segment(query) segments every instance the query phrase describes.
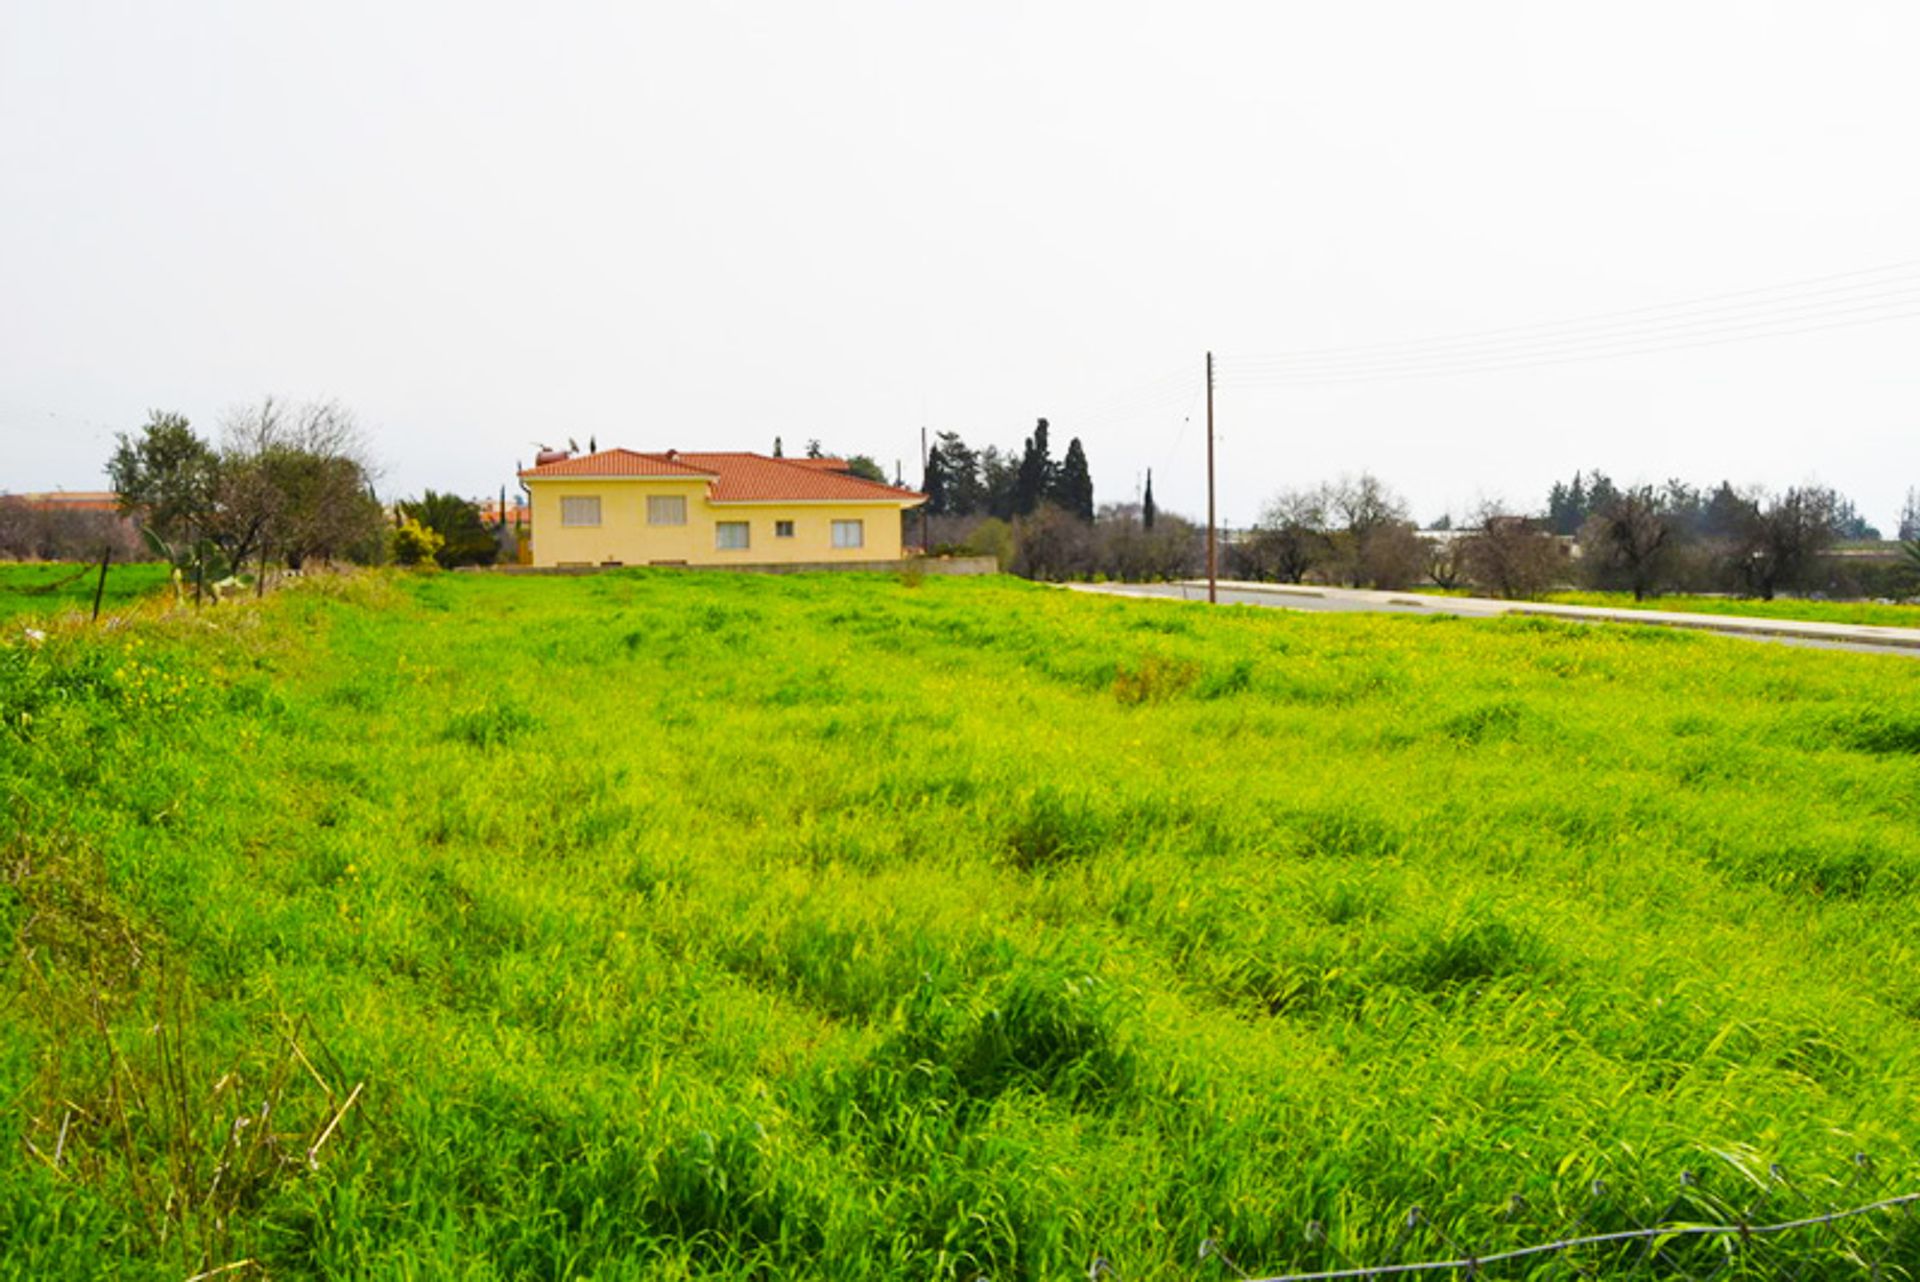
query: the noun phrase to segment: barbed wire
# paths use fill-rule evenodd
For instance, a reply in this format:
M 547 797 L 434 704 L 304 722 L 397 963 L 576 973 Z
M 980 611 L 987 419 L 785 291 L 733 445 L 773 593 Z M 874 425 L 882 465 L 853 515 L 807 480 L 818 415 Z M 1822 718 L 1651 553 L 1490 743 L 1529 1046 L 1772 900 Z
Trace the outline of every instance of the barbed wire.
M 1562 1253 L 1582 1247 L 1713 1236 L 1738 1236 L 1743 1239 L 1829 1224 L 1879 1211 L 1920 1203 L 1920 1192 L 1820 1215 L 1772 1224 L 1704 1224 L 1680 1223 L 1582 1236 L 1462 1258 L 1359 1267 L 1254 1278 L 1236 1265 L 1215 1246 L 1211 1256 L 1220 1259 L 1248 1282 L 1323 1282 L 1435 1271 L 1474 1271 L 1496 1264 L 1539 1255 Z M 1409 1218 L 1412 1224 L 1418 1224 L 1420 1209 L 1415 1207 Z M 1210 1239 L 1203 1243 L 1203 1258 L 1207 1258 Z
M 1307 1223 L 1304 1239 L 1323 1264 L 1308 1270 L 1258 1274 L 1242 1266 L 1215 1235 L 1201 1241 L 1198 1262 L 1240 1282 L 1349 1282 L 1433 1274 L 1475 1279 L 1497 1277 L 1660 1278 L 1678 1282 L 1764 1278 L 1792 1282 L 1813 1282 L 1832 1277 L 1910 1279 L 1920 1276 L 1920 1190 L 1867 1197 L 1860 1183 L 1874 1174 L 1874 1164 L 1863 1154 L 1855 1156 L 1848 1179 L 1820 1181 L 1833 1195 L 1823 1210 L 1775 1164 L 1763 1176 L 1738 1163 L 1750 1200 L 1729 1203 L 1708 1193 L 1693 1172 L 1683 1172 L 1674 1199 L 1645 1221 L 1624 1212 L 1600 1180 L 1589 1184 L 1585 1208 L 1575 1208 L 1560 1232 L 1532 1242 L 1489 1242 L 1485 1250 L 1468 1249 L 1452 1239 L 1421 1206 L 1412 1207 L 1401 1217 L 1370 1262 L 1341 1252 L 1321 1221 Z M 1517 1193 L 1494 1219 L 1514 1226 L 1533 1219 L 1528 1201 Z M 1089 1277 L 1119 1279 L 1122 1269 L 1098 1257 Z M 1436 1247 L 1429 1258 L 1405 1258 L 1423 1238 Z M 1798 1199 L 1798 1208 L 1778 1205 L 1783 1195 Z M 1818 1235 L 1816 1241 L 1787 1241 L 1805 1233 Z M 1625 1218 L 1629 1228 L 1606 1227 Z

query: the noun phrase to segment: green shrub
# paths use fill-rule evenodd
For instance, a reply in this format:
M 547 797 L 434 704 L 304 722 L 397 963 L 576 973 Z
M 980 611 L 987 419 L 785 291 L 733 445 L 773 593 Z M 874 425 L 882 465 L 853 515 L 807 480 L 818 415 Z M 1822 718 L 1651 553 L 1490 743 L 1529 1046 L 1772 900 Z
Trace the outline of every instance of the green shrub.
M 392 561 L 398 565 L 411 568 L 434 568 L 437 564 L 437 557 L 445 543 L 445 538 L 436 531 L 426 527 L 412 517 L 405 517 L 391 536 Z

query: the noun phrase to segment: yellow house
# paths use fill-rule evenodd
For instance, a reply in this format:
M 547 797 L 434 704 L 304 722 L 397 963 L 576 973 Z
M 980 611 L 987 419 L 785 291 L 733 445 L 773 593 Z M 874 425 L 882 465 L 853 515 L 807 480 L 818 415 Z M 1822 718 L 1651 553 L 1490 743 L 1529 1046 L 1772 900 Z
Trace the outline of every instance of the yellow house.
M 532 564 L 542 566 L 852 563 L 898 560 L 902 554 L 900 513 L 925 501 L 922 494 L 850 475 L 839 459 L 781 459 L 748 453 L 645 453 L 617 449 L 547 460 L 520 473 L 531 497 Z

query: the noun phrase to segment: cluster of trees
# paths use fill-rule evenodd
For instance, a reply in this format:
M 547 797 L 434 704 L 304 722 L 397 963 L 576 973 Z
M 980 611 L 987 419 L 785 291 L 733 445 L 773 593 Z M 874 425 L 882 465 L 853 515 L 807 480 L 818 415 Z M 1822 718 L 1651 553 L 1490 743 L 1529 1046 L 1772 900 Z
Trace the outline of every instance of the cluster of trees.
M 332 400 L 295 406 L 271 397 L 228 416 L 218 445 L 197 434 L 185 416 L 155 411 L 138 433 L 121 433 L 107 467 L 124 514 L 135 517 L 156 551 L 179 566 L 218 578 L 249 566 L 281 563 L 296 570 L 311 561 L 383 559 L 386 534 L 384 513 L 372 490 L 374 472 L 363 436 L 350 413 Z
M 937 553 L 995 556 L 1004 570 L 1029 578 L 1056 581 L 1102 578 L 1132 581 L 1156 581 L 1193 576 L 1203 564 L 1204 530 L 1177 516 L 1159 512 L 1150 524 L 1142 504 L 1111 504 L 1100 507 L 1092 521 L 1084 521 L 1060 507 L 1048 504 L 1010 520 L 988 515 L 936 516 L 929 519 L 932 549 Z M 907 513 L 909 527 L 917 527 L 918 513 Z
M 1282 492 L 1267 504 L 1254 527 L 1228 544 L 1227 571 L 1231 577 L 1301 582 L 1310 577 L 1355 587 L 1392 589 L 1408 586 L 1421 580 L 1428 564 L 1428 547 L 1419 537 L 1406 503 L 1375 476 L 1364 474 L 1358 478 Z
M 1845 496 L 1825 486 L 1803 485 L 1780 492 L 1740 489 L 1725 481 L 1707 490 L 1673 479 L 1660 486 L 1619 487 L 1597 469 L 1551 489 L 1546 520 L 1555 532 L 1573 535 L 1581 552 L 1584 581 L 1596 587 L 1632 591 L 1637 598 L 1674 589 L 1734 592 L 1770 599 L 1780 591 L 1820 591 L 1843 596 L 1876 587 L 1898 592 L 1902 584 L 1883 575 L 1864 587 L 1825 556 L 1839 542 L 1879 540 L 1880 534 Z
M 1041 418 L 1017 455 L 990 445 L 975 451 L 956 432 L 941 431 L 928 451 L 922 487 L 929 516 L 987 516 L 1004 521 L 1027 517 L 1050 505 L 1082 523 L 1093 523 L 1097 517 L 1089 464 L 1080 438 L 1072 438 L 1063 457 L 1057 463 L 1051 456 L 1048 419 Z M 1150 529 L 1153 515 L 1150 507 L 1145 518 Z
M 1837 584 L 1822 555 L 1842 540 L 1878 537 L 1846 499 L 1830 488 L 1813 485 L 1793 487 L 1781 493 L 1741 492 L 1724 483 L 1703 502 L 1687 487 L 1671 483 L 1664 487 L 1640 486 L 1616 491 L 1590 512 L 1577 534 L 1587 580 L 1595 586 L 1632 591 L 1637 599 L 1675 588 L 1739 592 L 1769 600 L 1782 590 L 1834 590 Z
M 107 467 L 125 517 L 137 524 L 147 552 L 168 559 L 185 574 L 215 580 L 253 568 L 281 565 L 296 571 L 311 562 L 434 563 L 444 567 L 485 565 L 512 554 L 512 538 L 503 521 L 489 526 L 473 501 L 429 490 L 421 498 L 395 504 L 392 523 L 374 491 L 375 470 L 363 435 L 350 412 L 332 400 L 295 405 L 271 397 L 227 416 L 218 444 L 199 435 L 183 415 L 154 411 L 138 433 L 120 433 Z M 98 555 L 97 540 L 87 555 Z
M 1662 509 L 1691 535 L 1707 538 L 1729 537 L 1734 533 L 1759 495 L 1739 490 L 1726 480 L 1711 489 L 1698 488 L 1676 478 L 1652 489 Z M 1612 507 L 1621 497 L 1621 489 L 1606 474 L 1597 470 L 1575 474 L 1571 481 L 1552 485 L 1543 519 L 1551 532 L 1564 536 L 1577 536 L 1592 517 Z M 1878 541 L 1881 532 L 1864 519 L 1850 500 L 1835 493 L 1834 522 L 1838 540 Z
M 1406 503 L 1372 476 L 1284 492 L 1267 505 L 1255 527 L 1230 542 L 1227 571 L 1237 577 L 1394 589 L 1425 583 L 1523 598 L 1571 585 L 1632 592 L 1638 598 L 1675 590 L 1736 593 L 1769 599 L 1786 590 L 1836 595 L 1899 595 L 1920 591 L 1914 571 L 1892 562 L 1843 562 L 1827 554 L 1846 540 L 1878 538 L 1850 501 L 1830 488 L 1810 484 L 1776 492 L 1738 489 L 1727 482 L 1706 491 L 1674 480 L 1663 486 L 1619 486 L 1597 470 L 1552 487 L 1545 512 L 1529 513 L 1487 503 L 1457 530 L 1448 520 L 1423 535 L 1411 521 Z M 1915 540 L 1906 562 L 1920 565 L 1920 492 L 1914 493 L 1902 516 L 1902 537 Z
M 1007 570 L 1030 578 L 1056 580 L 1096 578 L 1155 580 L 1186 576 L 1198 570 L 1202 534 L 1189 522 L 1160 513 L 1153 499 L 1150 475 L 1141 502 L 1096 507 L 1089 462 L 1082 441 L 1074 436 L 1058 461 L 1053 457 L 1049 421 L 1041 417 L 1016 452 L 989 445 L 975 450 L 957 432 L 941 431 L 928 451 L 922 484 L 931 551 L 994 555 Z

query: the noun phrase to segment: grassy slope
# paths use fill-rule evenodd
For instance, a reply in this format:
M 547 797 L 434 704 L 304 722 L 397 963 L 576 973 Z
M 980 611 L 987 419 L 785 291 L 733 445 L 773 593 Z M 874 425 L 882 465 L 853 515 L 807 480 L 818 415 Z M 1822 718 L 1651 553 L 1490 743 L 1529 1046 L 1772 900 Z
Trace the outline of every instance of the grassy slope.
M 1683 1167 L 1746 1206 L 1729 1165 L 1779 1162 L 1815 1186 L 1863 1149 L 1906 1178 L 1920 1137 L 1920 664 L 1635 629 L 1220 610 L 1078 596 L 1004 582 L 629 574 L 557 580 L 468 577 L 305 585 L 276 600 L 122 635 L 0 649 L 0 786 L 14 820 L 0 920 L 15 939 L 0 1030 L 0 1233 L 18 1275 L 162 1275 L 251 1254 L 277 1272 L 449 1277 L 731 1274 L 1064 1277 L 1101 1252 L 1132 1278 L 1186 1272 L 1207 1235 L 1257 1270 L 1381 1258 L 1410 1202 L 1432 1208 L 1455 1241 L 1506 1242 L 1564 1226 L 1596 1177 L 1613 1189 L 1601 1226 L 1664 1207 Z M 217 1203 L 203 1149 L 271 1092 L 295 1161 L 259 1169 L 224 1241 L 191 1209 L 158 1247 L 132 1207 Z M 307 1175 L 299 1158 L 328 1115 L 318 1082 L 369 1084 Z M 15 1141 L 52 1153 L 66 1116 L 65 1179 Z M 1516 1190 L 1535 1208 L 1516 1226 L 1491 1217 Z M 316 1063 L 275 1086 L 293 1040 Z M 109 1079 L 93 1008 L 124 1058 Z M 1303 1239 L 1308 1220 L 1327 1223 L 1337 1256 Z
M 46 621 L 72 612 L 90 613 L 99 579 L 97 563 L 90 566 L 68 563 L 0 563 L 0 620 Z M 111 565 L 102 599 L 103 612 L 121 610 L 138 599 L 157 592 L 169 583 L 170 568 L 163 564 Z

